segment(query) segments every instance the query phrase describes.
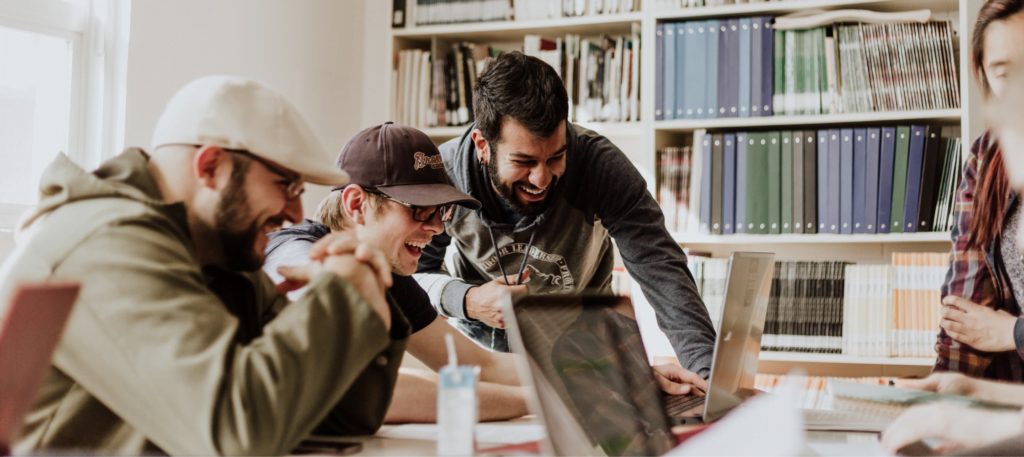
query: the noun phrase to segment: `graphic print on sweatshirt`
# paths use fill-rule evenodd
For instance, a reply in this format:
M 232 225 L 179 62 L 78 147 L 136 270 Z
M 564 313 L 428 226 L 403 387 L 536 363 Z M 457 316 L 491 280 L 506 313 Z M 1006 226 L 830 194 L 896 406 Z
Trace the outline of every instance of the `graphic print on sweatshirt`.
M 547 253 L 535 246 L 530 246 L 526 268 L 531 270 L 530 275 L 525 282 L 533 292 L 541 294 L 568 293 L 575 290 L 575 281 L 565 258 L 559 255 Z M 497 254 L 493 254 L 483 262 L 483 267 L 494 277 L 501 277 L 501 271 L 497 264 L 497 257 L 505 258 L 510 256 L 514 257 L 505 261 L 501 264 L 506 267 L 506 273 L 513 276 L 518 270 L 518 266 L 522 261 L 522 256 L 529 243 L 513 243 L 498 249 Z M 513 265 L 514 271 L 508 269 L 508 265 Z

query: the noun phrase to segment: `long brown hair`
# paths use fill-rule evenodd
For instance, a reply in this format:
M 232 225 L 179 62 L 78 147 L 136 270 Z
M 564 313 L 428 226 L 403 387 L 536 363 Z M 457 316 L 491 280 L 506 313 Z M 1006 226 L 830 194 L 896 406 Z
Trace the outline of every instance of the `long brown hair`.
M 1003 212 L 1009 197 L 1009 185 L 998 141 L 992 140 L 978 144 L 984 153 L 983 160 L 979 161 L 977 184 L 974 195 L 973 212 L 969 227 L 969 237 L 966 249 L 987 249 L 993 241 L 1002 235 L 1003 225 Z M 994 22 L 1004 20 L 1024 10 L 1024 0 L 989 0 L 981 7 L 972 37 L 972 67 L 974 75 L 986 99 L 991 97 L 991 87 L 988 82 L 984 66 L 984 49 L 985 33 L 989 25 Z

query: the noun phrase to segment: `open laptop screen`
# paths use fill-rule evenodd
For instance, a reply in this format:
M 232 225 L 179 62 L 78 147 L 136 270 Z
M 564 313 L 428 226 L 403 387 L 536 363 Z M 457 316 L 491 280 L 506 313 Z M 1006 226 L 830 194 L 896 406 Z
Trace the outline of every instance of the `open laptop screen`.
M 530 360 L 531 372 L 541 398 L 541 407 L 550 430 L 555 434 L 559 424 L 551 424 L 570 416 L 580 427 L 561 427 L 568 431 L 581 429 L 590 445 L 599 448 L 608 455 L 661 455 L 676 445 L 663 409 L 662 395 L 651 370 L 629 299 L 609 296 L 572 296 L 544 295 L 526 297 L 514 305 L 516 331 L 510 332 L 514 346 L 520 344 Z M 551 437 L 558 454 L 580 452 L 579 447 L 568 449 Z

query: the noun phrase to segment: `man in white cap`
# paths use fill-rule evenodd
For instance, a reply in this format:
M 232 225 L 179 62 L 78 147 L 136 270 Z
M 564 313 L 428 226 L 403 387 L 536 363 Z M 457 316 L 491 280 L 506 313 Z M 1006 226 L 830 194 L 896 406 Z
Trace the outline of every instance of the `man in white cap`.
M 410 327 L 383 289 L 391 285 L 390 267 L 380 252 L 345 236 L 328 236 L 310 250 L 311 263 L 284 272 L 292 284 L 308 283 L 305 293 L 290 304 L 261 270 L 268 232 L 302 220 L 301 194 L 304 182 L 343 186 L 349 178 L 335 166 L 297 110 L 279 94 L 258 83 L 237 77 L 200 77 L 172 97 L 154 132 L 151 154 L 131 148 L 89 174 L 60 154 L 42 176 L 40 202 L 19 224 L 18 247 L 0 270 L 0 302 L 4 302 L 16 283 L 54 277 L 82 282 L 82 289 L 64 335 L 14 451 L 67 449 L 132 454 L 153 452 L 192 455 L 235 454 L 286 454 L 309 434 L 371 433 L 383 422 Z

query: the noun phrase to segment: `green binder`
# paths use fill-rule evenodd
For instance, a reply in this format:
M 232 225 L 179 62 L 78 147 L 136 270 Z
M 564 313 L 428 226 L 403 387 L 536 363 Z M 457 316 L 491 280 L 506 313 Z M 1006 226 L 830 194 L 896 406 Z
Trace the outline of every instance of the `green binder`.
M 781 233 L 794 233 L 793 220 L 793 156 L 792 131 L 783 131 L 781 134 Z
M 768 172 L 767 179 L 768 187 L 767 191 L 768 199 L 768 229 L 767 233 L 773 234 L 777 234 L 781 233 L 781 184 L 780 180 L 782 175 L 781 166 L 781 147 L 780 132 L 774 131 L 768 133 L 767 156 L 768 163 L 766 168 Z
M 908 162 L 910 135 L 910 126 L 897 126 L 895 154 L 893 173 L 893 181 L 891 215 L 890 233 L 901 233 L 903 229 L 902 219 L 904 211 Z
M 751 234 L 755 234 L 760 233 L 758 215 L 758 199 L 760 192 L 756 184 L 759 177 L 763 175 L 763 170 L 760 164 L 759 155 L 760 138 L 758 133 L 749 133 L 745 136 L 748 142 L 746 150 L 746 182 L 745 219 L 747 224 L 746 233 Z
M 768 179 L 765 171 L 768 164 L 767 153 L 767 133 L 749 133 L 747 175 L 748 180 L 747 194 L 748 233 L 759 234 L 769 233 L 767 222 L 768 216 Z

